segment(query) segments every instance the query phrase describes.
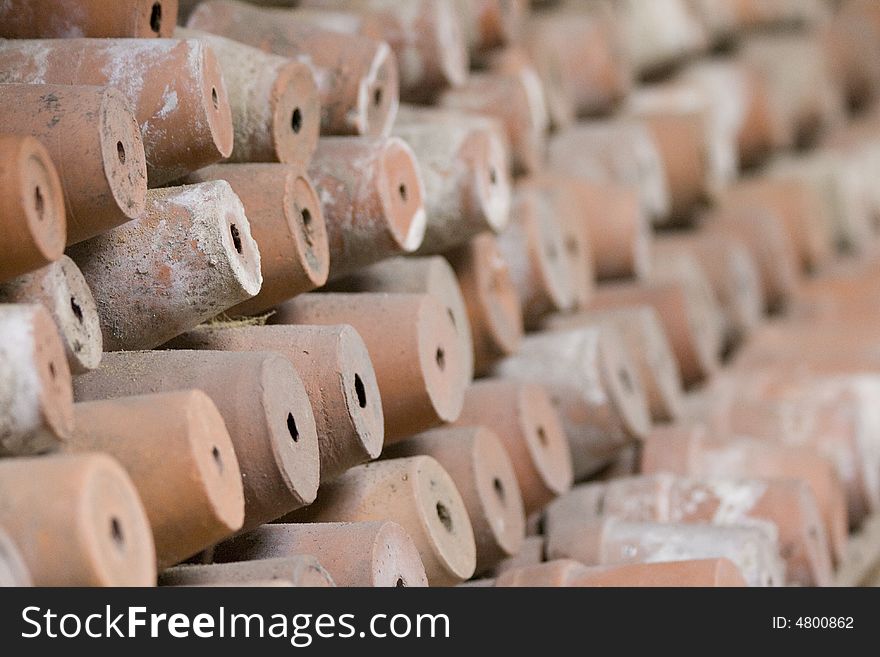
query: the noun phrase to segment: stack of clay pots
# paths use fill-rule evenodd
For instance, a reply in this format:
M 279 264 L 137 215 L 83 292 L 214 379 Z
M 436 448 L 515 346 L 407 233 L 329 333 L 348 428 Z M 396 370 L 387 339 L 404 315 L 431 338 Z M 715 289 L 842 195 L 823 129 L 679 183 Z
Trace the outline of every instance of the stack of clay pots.
M 117 0 L 7 0 L 0 4 L 0 340 L 0 585 L 132 586 L 733 586 L 830 585 L 847 557 L 847 536 L 880 509 L 880 338 L 880 197 L 872 182 L 880 169 L 880 10 L 867 0 L 613 0 L 540 2 L 524 0 Z

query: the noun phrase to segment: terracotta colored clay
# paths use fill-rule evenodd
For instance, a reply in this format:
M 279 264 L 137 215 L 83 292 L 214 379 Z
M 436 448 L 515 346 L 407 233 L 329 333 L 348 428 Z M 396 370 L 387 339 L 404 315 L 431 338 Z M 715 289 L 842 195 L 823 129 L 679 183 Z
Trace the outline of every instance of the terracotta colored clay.
M 227 182 L 217 181 L 194 185 L 149 191 L 147 212 L 143 217 L 70 249 L 68 253 L 81 269 L 98 305 L 105 351 L 152 348 L 257 294 L 261 288 L 260 255 L 241 202 Z
M 93 295 L 76 264 L 65 255 L 60 260 L 33 272 L 0 284 L 0 303 L 23 303 L 40 304 L 49 311 L 62 340 L 70 370 L 74 374 L 80 374 L 96 368 L 100 364 L 102 349 L 102 337 L 99 318 Z
M 691 219 L 692 211 L 705 202 L 711 192 L 709 177 L 708 111 L 703 98 L 698 95 L 658 86 L 642 88 L 628 99 L 628 111 L 634 116 L 643 120 L 650 131 L 659 151 L 670 190 L 672 219 L 678 222 L 685 222 Z
M 234 147 L 229 162 L 278 162 L 294 165 L 301 170 L 305 168 L 316 148 L 320 127 L 320 103 L 318 89 L 310 67 L 303 62 L 267 53 L 227 38 L 196 30 L 177 28 L 175 34 L 180 38 L 198 38 L 206 41 L 217 56 L 227 88 L 234 129 Z
M 843 246 L 855 252 L 864 252 L 876 236 L 876 227 L 868 203 L 869 197 L 866 191 L 873 188 L 872 182 L 865 180 L 865 165 L 856 158 L 849 156 L 844 152 L 827 148 L 810 152 L 802 157 L 782 156 L 775 159 L 765 171 L 770 178 L 799 181 L 813 190 L 813 199 L 818 202 L 817 209 L 821 216 L 829 224 L 826 228 L 837 246 Z
M 473 338 L 475 373 L 486 373 L 494 361 L 517 350 L 524 331 L 521 305 L 508 268 L 494 237 L 487 232 L 472 239 L 469 243 L 449 252 L 447 258 L 455 271 L 465 300 Z
M 824 129 L 844 120 L 843 98 L 836 83 L 830 76 L 831 72 L 826 49 L 816 45 L 817 36 L 794 32 L 772 34 L 754 34 L 744 41 L 739 56 L 760 72 L 767 82 L 769 108 L 778 126 L 775 147 L 784 148 L 798 145 L 803 146 L 813 144 Z
M 264 525 L 250 532 L 220 544 L 214 549 L 213 556 L 216 561 L 247 561 L 300 555 L 317 554 L 337 585 L 341 587 L 426 587 L 428 582 L 418 550 L 412 539 L 400 525 L 391 521 L 373 521 L 371 522 L 276 524 Z
M 39 305 L 0 304 L 0 455 L 9 456 L 38 454 L 52 450 L 69 438 L 73 428 L 71 380 L 63 346 L 49 312 Z
M 722 312 L 724 340 L 728 345 L 741 343 L 760 324 L 765 306 L 760 276 L 756 262 L 745 243 L 734 238 L 721 240 L 710 233 L 699 231 L 695 232 L 681 232 L 663 236 L 654 244 L 654 256 L 656 260 L 668 258 L 674 259 L 684 253 L 695 259 L 709 283 Z
M 588 210 L 585 209 L 586 197 L 583 183 L 573 178 L 552 175 L 543 175 L 534 180 L 528 180 L 524 184 L 535 188 L 539 194 L 546 198 L 553 212 L 558 218 L 559 230 L 564 241 L 564 256 L 571 276 L 576 308 L 585 308 L 589 303 L 596 287 L 597 269 L 595 253 L 597 249 L 592 232 L 595 228 L 592 221 L 587 218 Z M 639 236 L 633 246 L 637 249 L 642 249 L 641 237 L 650 238 L 650 232 L 646 224 L 644 234 Z M 603 224 L 602 231 L 606 230 L 603 216 Z M 642 262 L 636 266 L 642 267 Z
M 352 33 L 358 33 L 388 42 L 396 55 L 400 72 L 400 91 L 402 99 L 413 102 L 424 102 L 433 98 L 437 91 L 449 86 L 459 86 L 466 81 L 468 74 L 468 57 L 466 37 L 461 17 L 454 0 L 414 0 L 404 3 L 394 0 L 303 0 L 298 6 L 337 10 L 351 10 L 354 14 L 322 16 L 322 12 L 299 12 L 303 20 L 313 20 L 324 27 Z
M 770 525 L 778 535 L 781 555 L 787 564 L 786 580 L 803 585 L 829 585 L 831 572 L 831 562 L 828 544 L 815 498 L 803 482 L 779 479 L 731 479 L 714 477 L 695 479 L 663 475 L 616 479 L 605 483 L 580 486 L 555 502 L 547 510 L 544 521 L 545 530 L 549 533 L 589 518 L 612 517 L 631 522 L 687 523 L 708 523 L 721 526 Z M 784 585 L 783 579 L 772 584 Z
M 351 324 L 363 338 L 374 366 L 381 396 L 384 416 L 386 445 L 413 434 L 456 419 L 460 413 L 466 384 L 461 373 L 464 362 L 452 318 L 434 298 L 427 295 L 361 293 L 356 294 L 320 294 L 304 295 L 282 305 L 269 321 L 279 324 L 318 324 L 322 325 Z
M 724 383 L 730 388 L 714 393 L 715 405 L 711 412 L 712 429 L 719 435 L 741 435 L 812 447 L 833 464 L 847 492 L 849 524 L 855 527 L 868 515 L 880 507 L 880 447 L 872 437 L 877 430 L 874 410 L 880 393 L 880 379 L 870 374 L 815 375 L 798 359 L 798 365 L 771 364 L 766 368 L 743 368 L 741 372 L 726 377 Z
M 543 562 L 544 542 L 544 536 L 526 536 L 522 546 L 517 554 L 502 560 L 497 564 L 493 570 L 493 574 L 497 577 L 509 570 L 518 570 L 522 568 L 539 565 Z
M 322 138 L 308 170 L 323 206 L 330 251 L 330 279 L 338 278 L 391 256 L 415 251 L 422 243 L 426 230 L 425 190 L 417 160 L 411 149 L 399 138 Z
M 6 118 L 3 130 L 22 135 L 32 135 L 41 141 L 57 164 L 64 195 L 67 220 L 67 244 L 74 244 L 102 233 L 139 216 L 144 212 L 147 187 L 147 168 L 140 128 L 124 96 L 117 89 L 61 85 L 10 84 L 0 86 L 0 111 Z
M 573 477 L 571 454 L 561 420 L 546 391 L 539 385 L 494 379 L 484 379 L 474 383 L 467 391 L 463 410 L 456 424 L 460 426 L 482 425 L 492 430 L 501 440 L 512 462 L 523 500 L 525 512 L 529 514 L 541 508 L 550 501 L 570 488 Z
M 542 78 L 547 95 L 552 97 L 552 86 L 557 79 L 565 94 L 571 98 L 574 113 L 579 116 L 604 113 L 612 109 L 630 90 L 633 74 L 631 63 L 623 47 L 619 25 L 604 11 L 585 10 L 570 3 L 564 10 L 537 14 L 528 22 L 525 44 L 535 61 Z
M 476 560 L 474 536 L 464 502 L 449 475 L 434 459 L 426 456 L 394 459 L 357 466 L 321 490 L 321 494 L 317 502 L 287 519 L 296 522 L 355 522 L 385 520 L 394 520 L 411 536 L 420 554 L 430 586 L 450 586 L 468 579 L 474 572 Z
M 217 165 L 203 169 L 188 177 L 188 182 L 197 183 L 215 180 L 226 180 L 241 200 L 253 238 L 259 249 L 263 284 L 256 296 L 227 310 L 229 316 L 258 314 L 265 311 L 299 294 L 313 290 L 326 282 L 330 266 L 330 257 L 326 227 L 321 205 L 317 192 L 307 177 L 292 166 L 279 164 L 242 164 L 238 165 Z
M 715 526 L 695 524 L 636 522 L 625 522 L 612 517 L 604 519 L 587 519 L 558 528 L 548 535 L 547 559 L 574 559 L 588 566 L 662 562 L 717 558 L 727 558 L 738 567 L 749 586 L 780 586 L 784 581 L 784 565 L 779 557 L 774 529 L 769 526 Z
M 438 103 L 447 108 L 480 113 L 495 117 L 502 122 L 511 145 L 515 170 L 533 174 L 541 169 L 544 161 L 545 133 L 549 124 L 546 107 L 540 87 L 534 88 L 526 82 L 533 78 L 509 73 L 474 73 L 464 85 L 448 90 L 441 95 Z
M 129 474 L 145 507 L 155 541 L 157 561 L 160 569 L 177 563 L 208 547 L 238 530 L 244 519 L 244 499 L 238 461 L 222 417 L 213 402 L 202 391 L 194 390 L 76 404 L 75 408 L 76 430 L 64 449 L 69 452 L 103 452 L 115 458 Z
M 228 586 L 250 584 L 256 581 L 270 582 L 279 581 L 285 586 L 312 588 L 332 587 L 336 585 L 331 576 L 313 555 L 298 555 L 293 557 L 264 559 L 234 563 L 202 565 L 180 565 L 166 570 L 160 574 L 159 582 L 161 586 L 208 586 L 217 585 Z
M 465 387 L 472 381 L 474 372 L 474 353 L 472 333 L 464 298 L 454 271 L 445 258 L 438 256 L 425 257 L 403 257 L 391 258 L 366 268 L 338 281 L 329 288 L 334 291 L 357 292 L 378 292 L 420 294 L 428 294 L 444 305 L 455 327 L 463 364 L 461 372 Z
M 681 285 L 692 304 L 700 309 L 700 339 L 708 357 L 715 363 L 719 360 L 724 344 L 724 316 L 713 287 L 698 258 L 686 251 L 664 248 L 662 241 L 655 249 L 653 257 L 654 264 L 650 279 L 653 285 L 674 284 Z
M 520 184 L 515 193 L 511 224 L 497 239 L 497 245 L 508 267 L 514 286 L 518 293 L 523 312 L 524 327 L 533 329 L 539 326 L 543 316 L 551 312 L 571 309 L 575 303 L 574 286 L 574 274 L 566 256 L 566 242 L 560 219 L 547 194 L 532 186 Z
M 318 87 L 321 110 L 321 134 L 380 136 L 388 133 L 396 115 L 398 104 L 398 68 L 391 49 L 381 40 L 344 34 L 331 28 L 322 29 L 303 21 L 288 10 L 266 10 L 241 2 L 221 0 L 200 3 L 188 20 L 188 27 L 214 33 L 281 56 L 301 61 L 310 67 Z
M 456 0 L 455 5 L 463 27 L 471 55 L 479 53 L 516 41 L 519 37 L 529 12 L 528 3 L 524 0 Z
M 151 586 L 155 584 L 156 572 L 154 544 L 146 514 L 134 486 L 125 471 L 110 457 L 100 454 L 42 456 L 38 458 L 0 459 L 0 524 L 17 546 L 36 586 Z
M 651 306 L 631 306 L 601 311 L 584 312 L 571 315 L 554 315 L 547 318 L 543 327 L 552 330 L 562 330 L 599 325 L 617 334 L 626 346 L 638 369 L 653 420 L 658 422 L 675 421 L 682 412 L 683 394 L 680 369 L 662 323 L 656 311 Z
M 202 389 L 218 408 L 231 438 L 242 476 L 245 501 L 244 530 L 251 529 L 315 500 L 319 476 L 318 444 L 313 413 L 304 387 L 292 365 L 278 354 L 181 351 L 154 351 L 150 352 L 123 352 L 106 354 L 100 370 L 77 377 L 74 388 L 77 401 L 94 401 L 150 393 Z
M 773 127 L 768 112 L 766 91 L 764 81 L 746 62 L 733 58 L 712 57 L 692 62 L 673 80 L 674 84 L 701 95 L 709 111 L 709 148 L 710 192 L 717 195 L 719 182 L 727 184 L 733 183 L 739 176 L 741 164 L 756 165 L 773 146 Z M 704 2 L 727 2 L 727 0 L 700 0 Z
M 725 191 L 723 204 L 766 207 L 780 219 L 793 246 L 802 269 L 809 271 L 818 270 L 828 263 L 833 254 L 832 237 L 828 223 L 829 219 L 822 215 L 822 204 L 815 189 L 802 180 L 764 177 L 758 177 L 745 180 Z
M 411 147 L 416 157 L 425 187 L 425 208 L 427 216 L 427 225 L 423 242 L 419 252 L 423 254 L 441 253 L 464 242 L 482 231 L 502 232 L 509 220 L 511 185 L 508 170 L 508 157 L 504 142 L 497 137 L 495 132 L 468 121 L 461 121 L 455 113 L 408 111 L 403 117 L 415 117 L 410 121 L 397 121 L 392 134 L 402 139 Z
M 880 91 L 880 52 L 877 45 L 877 36 L 880 32 L 880 17 L 874 4 L 868 0 L 854 0 L 841 5 L 828 26 L 827 37 L 827 48 L 833 75 L 842 86 L 847 104 L 854 108 L 863 108 L 870 105 Z
M 795 251 L 782 222 L 776 213 L 751 206 L 729 206 L 712 212 L 707 218 L 705 229 L 716 239 L 736 239 L 746 244 L 758 266 L 764 298 L 768 309 L 773 310 L 778 309 L 785 305 L 797 286 L 798 278 L 798 266 Z
M 129 2 L 119 2 L 115 0 L 75 0 L 62 3 L 52 0 L 11 0 L 0 6 L 0 37 L 15 38 L 71 38 L 80 37 L 115 38 L 130 37 L 134 38 L 169 37 L 173 32 L 178 12 L 178 0 L 136 0 Z
M 278 353 L 290 361 L 300 376 L 314 411 L 321 463 L 320 482 L 330 481 L 352 466 L 377 458 L 382 449 L 384 435 L 382 406 L 376 377 L 366 346 L 354 328 L 344 326 L 277 326 L 201 327 L 180 336 L 169 344 L 175 348 L 226 351 L 261 351 Z
M 699 21 L 686 0 L 657 0 L 647 5 L 639 0 L 623 0 L 612 4 L 615 18 L 623 34 L 625 47 L 638 74 L 646 77 L 655 76 L 672 67 L 688 56 L 700 51 L 707 45 L 707 34 L 705 28 Z
M 702 305 L 702 297 L 695 296 L 686 286 L 679 283 L 651 284 L 614 283 L 601 286 L 597 289 L 591 308 L 595 310 L 607 310 L 646 305 L 655 308 L 678 361 L 683 381 L 687 385 L 698 383 L 712 374 L 718 368 L 717 335 L 713 310 Z
M 712 477 L 760 477 L 798 479 L 808 484 L 817 501 L 832 552 L 836 559 L 840 559 L 845 551 L 848 527 L 847 522 L 845 493 L 832 465 L 810 447 L 786 445 L 748 438 L 738 438 L 720 441 L 709 439 L 700 428 L 669 427 L 656 429 L 645 441 L 642 454 L 642 471 L 646 473 L 665 472 L 686 475 Z
M 0 135 L 0 227 L 6 237 L 3 257 L 0 261 L 0 282 L 40 268 L 56 260 L 62 255 L 66 240 L 67 229 L 61 182 L 50 155 L 36 139 L 4 134 Z
M 233 143 L 232 119 L 224 83 L 216 56 L 204 42 L 196 40 L 156 39 L 60 39 L 56 40 L 0 41 L 0 82 L 94 85 L 105 85 L 119 90 L 127 100 L 141 128 L 150 186 L 172 182 L 189 172 L 218 161 L 231 154 Z M 111 140 L 109 147 L 111 154 L 115 145 Z
M 572 585 L 582 587 L 643 587 L 685 588 L 744 587 L 748 585 L 738 567 L 727 558 L 684 561 L 589 567 L 584 574 L 574 580 Z
M 472 525 L 476 546 L 476 573 L 483 573 L 495 566 L 500 560 L 518 553 L 525 536 L 525 518 L 522 498 L 513 465 L 499 437 L 491 430 L 481 426 L 459 427 L 437 429 L 417 435 L 392 447 L 387 454 L 392 457 L 402 457 L 424 455 L 433 457 L 449 474 L 461 494 Z
M 508 570 L 496 578 L 495 587 L 510 587 L 547 588 L 568 587 L 587 574 L 587 569 L 583 564 L 571 559 L 555 559 L 541 564 Z
M 622 185 L 638 192 L 642 210 L 651 222 L 659 224 L 667 222 L 671 211 L 671 201 L 669 185 L 659 149 L 646 123 L 631 119 L 615 119 L 611 120 L 592 120 L 579 123 L 557 133 L 548 142 L 548 168 L 555 174 L 577 178 L 590 183 L 602 185 Z M 603 239 L 596 229 L 596 239 Z
M 493 370 L 496 375 L 517 381 L 543 384 L 560 414 L 571 447 L 575 480 L 594 473 L 609 461 L 621 446 L 646 434 L 650 427 L 650 417 L 639 374 L 630 354 L 614 332 L 596 327 L 585 327 L 580 329 L 534 334 L 526 337 L 518 353 L 498 363 Z
M 9 537 L 4 530 L 0 529 L 0 588 L 17 587 L 24 587 L 33 586 L 32 581 L 25 562 L 18 549 Z
M 653 234 L 647 216 L 640 206 L 637 190 L 624 185 L 591 183 L 573 178 L 566 178 L 564 184 L 570 197 L 569 206 L 576 217 L 586 229 L 591 249 L 594 276 L 601 281 L 635 277 L 642 279 L 649 277 L 652 268 L 651 249 Z M 591 299 L 593 290 L 591 285 L 590 294 Z

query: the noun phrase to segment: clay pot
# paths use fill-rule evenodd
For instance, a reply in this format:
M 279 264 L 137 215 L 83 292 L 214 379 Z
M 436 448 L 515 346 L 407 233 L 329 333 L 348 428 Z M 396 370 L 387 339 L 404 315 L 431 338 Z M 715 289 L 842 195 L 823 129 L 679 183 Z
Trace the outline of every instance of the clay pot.
M 465 300 L 473 340 L 475 373 L 484 374 L 489 370 L 493 362 L 517 350 L 524 332 L 522 309 L 508 266 L 502 255 L 494 236 L 484 232 L 466 244 L 447 253 L 447 258 L 455 272 Z
M 278 353 L 290 361 L 300 376 L 314 411 L 320 458 L 320 480 L 325 484 L 351 467 L 377 458 L 382 450 L 384 433 L 382 405 L 375 373 L 366 346 L 358 333 L 349 326 L 243 326 L 217 327 L 203 326 L 176 338 L 169 346 L 174 348 L 225 351 L 261 351 Z
M 597 566 L 720 558 L 727 558 L 738 568 L 749 586 L 781 586 L 784 581 L 784 566 L 779 557 L 774 531 L 762 526 L 715 526 L 694 524 L 627 522 L 612 518 L 591 520 L 587 519 L 555 529 L 547 537 L 547 559 L 574 559 L 588 566 Z
M 571 584 L 580 587 L 642 587 L 687 588 L 744 587 L 748 585 L 738 567 L 727 558 L 682 561 L 591 567 Z
M 101 369 L 78 377 L 74 383 L 77 402 L 103 400 L 141 394 L 196 389 L 203 390 L 217 406 L 229 433 L 241 473 L 245 500 L 244 531 L 311 503 L 315 498 L 319 481 L 318 443 L 313 412 L 303 385 L 292 365 L 278 354 L 181 351 L 147 351 L 106 353 Z
M 557 133 L 548 142 L 548 167 L 553 174 L 576 178 L 584 182 L 605 186 L 623 186 L 638 193 L 642 211 L 651 223 L 662 224 L 668 222 L 671 210 L 671 193 L 659 147 L 646 122 L 629 119 L 583 121 Z M 593 232 L 596 239 L 604 239 L 597 227 Z
M 638 370 L 644 389 L 652 419 L 657 422 L 673 421 L 681 415 L 684 395 L 679 366 L 659 316 L 651 306 L 633 306 L 601 311 L 586 312 L 569 315 L 551 315 L 544 323 L 544 328 L 551 330 L 567 330 L 602 325 L 606 330 L 616 333 L 626 346 Z
M 326 227 L 319 197 L 308 178 L 293 166 L 278 164 L 240 164 L 236 165 L 217 165 L 203 169 L 188 177 L 187 181 L 195 184 L 217 180 L 225 180 L 241 200 L 254 239 L 259 249 L 263 284 L 256 296 L 227 310 L 229 316 L 259 314 L 299 294 L 313 290 L 326 282 L 330 267 L 330 257 Z
M 270 54 L 227 38 L 196 30 L 177 27 L 174 35 L 180 38 L 196 38 L 205 40 L 217 56 L 227 88 L 233 123 L 234 135 L 234 150 L 228 161 L 240 163 L 265 162 L 279 162 L 296 166 L 300 170 L 304 170 L 316 148 L 321 122 L 319 92 L 310 67 L 306 63 Z
M 244 3 L 223 0 L 202 2 L 189 18 L 187 27 L 214 33 L 277 55 L 300 61 L 310 67 L 318 87 L 321 111 L 321 133 L 327 135 L 365 135 L 380 136 L 388 133 L 396 115 L 399 100 L 397 63 L 389 46 L 380 39 L 344 34 L 333 28 L 321 28 L 306 22 L 289 10 L 267 10 Z
M 327 287 L 328 291 L 351 292 L 377 292 L 419 294 L 427 294 L 433 297 L 445 307 L 456 329 L 456 335 L 460 344 L 463 365 L 461 374 L 466 386 L 470 384 L 474 371 L 474 350 L 470 324 L 464 298 L 454 271 L 445 258 L 438 256 L 425 257 L 398 257 L 385 260 L 337 281 Z
M 494 130 L 475 121 L 461 120 L 461 115 L 454 112 L 423 111 L 408 109 L 397 122 L 392 133 L 406 142 L 413 150 L 424 182 L 427 223 L 424 240 L 419 250 L 423 255 L 441 253 L 464 242 L 482 231 L 502 232 L 508 224 L 511 199 L 511 183 L 508 171 L 508 155 L 505 144 Z
M 5 281 L 45 266 L 61 257 L 66 241 L 67 229 L 61 182 L 50 155 L 36 139 L 2 134 L 0 138 L 0 221 L 7 245 L 0 266 L 0 281 Z
M 276 585 L 285 586 L 314 588 L 335 586 L 334 580 L 313 555 L 298 555 L 293 557 L 264 559 L 234 563 L 202 565 L 181 565 L 168 569 L 161 573 L 159 580 L 160 586 L 227 586 L 244 585 L 251 586 L 256 582 L 281 582 Z
M 194 390 L 76 404 L 76 430 L 64 449 L 69 452 L 103 452 L 115 458 L 129 474 L 143 502 L 155 542 L 159 569 L 178 563 L 233 533 L 240 528 L 244 519 L 244 502 L 241 475 L 233 446 L 222 417 L 213 402 L 202 391 Z
M 779 128 L 775 148 L 812 145 L 824 129 L 843 122 L 845 117 L 842 95 L 834 80 L 830 77 L 831 70 L 825 49 L 816 46 L 817 37 L 813 35 L 793 33 L 754 34 L 744 41 L 739 56 L 762 73 L 767 82 L 769 108 Z
M 0 303 L 17 303 L 40 304 L 49 311 L 62 340 L 69 367 L 73 374 L 80 374 L 98 367 L 101 359 L 103 341 L 100 326 L 100 322 L 94 298 L 82 274 L 74 262 L 65 255 L 60 260 L 36 271 L 18 277 L 0 285 Z
M 155 552 L 150 526 L 134 485 L 121 466 L 108 456 L 100 454 L 60 455 L 0 460 L 0 524 L 19 549 L 35 586 L 153 586 L 156 578 Z M 43 504 L 35 504 L 34 500 L 45 500 Z
M 704 305 L 705 296 L 694 292 L 692 288 L 680 283 L 669 282 L 660 284 L 615 283 L 603 285 L 598 288 L 590 309 L 598 311 L 611 310 L 637 306 L 650 306 L 656 311 L 671 344 L 680 369 L 683 382 L 687 387 L 700 382 L 712 375 L 719 365 L 716 307 Z
M 841 559 L 845 551 L 848 530 L 845 493 L 832 465 L 812 448 L 778 444 L 749 438 L 738 438 L 723 440 L 709 440 L 699 428 L 658 428 L 644 443 L 642 457 L 642 471 L 646 473 L 664 472 L 701 477 L 759 477 L 800 480 L 808 484 L 814 495 L 821 514 L 828 543 L 836 560 Z
M 13 40 L 0 43 L 0 82 L 90 85 L 109 86 L 122 92 L 141 127 L 150 187 L 177 180 L 185 174 L 229 156 L 233 146 L 232 118 L 219 63 L 213 52 L 203 41 L 167 39 L 59 39 L 55 40 Z M 116 158 L 115 143 L 110 141 L 108 159 Z
M 712 189 L 710 178 L 709 109 L 707 97 L 694 90 L 680 89 L 673 85 L 642 86 L 628 97 L 626 112 L 646 125 L 658 149 L 669 188 L 671 204 L 671 219 L 677 223 L 687 223 L 692 220 L 695 209 L 704 204 L 710 196 Z
M 414 252 L 422 243 L 426 230 L 425 189 L 415 155 L 403 141 L 397 138 L 322 138 L 308 171 L 322 203 L 330 251 L 330 280 L 335 279 L 395 255 Z
M 5 531 L 0 530 L 0 587 L 4 588 L 11 587 L 28 587 L 34 585 L 33 584 L 24 559 L 15 545 Z
M 505 129 L 512 148 L 514 171 L 522 173 L 536 173 L 542 169 L 545 160 L 546 132 L 549 125 L 549 118 L 540 88 L 535 89 L 526 82 L 532 77 L 507 73 L 475 73 L 462 85 L 445 91 L 439 98 L 439 104 L 446 108 L 480 113 L 494 117 L 501 121 Z
M 745 180 L 725 191 L 722 204 L 733 205 L 766 207 L 781 221 L 794 248 L 801 269 L 808 272 L 818 270 L 828 264 L 833 254 L 833 249 L 830 219 L 823 215 L 821 200 L 815 190 L 803 180 L 778 178 L 758 177 Z
M 66 360 L 63 346 L 49 312 L 39 305 L 0 304 L 0 382 L 0 456 L 34 455 L 53 450 L 69 438 L 73 428 L 71 376 Z
M 560 417 L 554 408 L 547 392 L 539 385 L 494 379 L 484 379 L 474 383 L 466 392 L 463 409 L 456 426 L 481 425 L 487 427 L 499 437 L 512 462 L 521 493 L 526 514 L 536 511 L 571 487 L 573 476 L 571 455 Z
M 782 222 L 776 213 L 752 206 L 733 205 L 717 209 L 706 217 L 705 229 L 713 239 L 737 240 L 746 244 L 758 267 L 762 290 L 767 309 L 771 311 L 783 308 L 794 293 L 798 283 L 799 274 L 797 256 Z
M 11 0 L 0 7 L 0 38 L 64 38 L 81 37 L 104 38 L 150 38 L 171 36 L 177 21 L 178 0 L 135 0 L 131 2 L 96 2 L 92 0 L 75 0 L 61 4 L 52 0 Z
M 679 284 L 684 288 L 688 297 L 694 305 L 700 307 L 701 329 L 701 340 L 710 359 L 719 362 L 724 345 L 724 315 L 711 283 L 699 259 L 687 251 L 664 248 L 664 241 L 656 245 L 653 257 L 654 263 L 650 279 L 652 284 L 660 285 L 667 284 Z
M 523 544 L 518 553 L 499 562 L 493 570 L 493 574 L 497 577 L 508 571 L 517 570 L 543 564 L 544 536 L 528 536 L 524 538 Z
M 575 480 L 593 474 L 609 462 L 623 445 L 646 434 L 650 427 L 650 416 L 639 373 L 627 349 L 612 331 L 595 327 L 528 335 L 518 353 L 498 363 L 493 370 L 496 376 L 521 382 L 540 384 L 545 387 L 562 419 L 572 452 Z
M 142 218 L 123 225 L 101 236 L 75 246 L 67 252 L 81 269 L 98 305 L 105 350 L 150 349 L 257 294 L 261 289 L 260 254 L 240 200 L 225 180 L 149 191 L 147 212 Z
M 285 519 L 294 522 L 356 522 L 390 520 L 397 522 L 412 538 L 419 551 L 430 586 L 450 586 L 468 579 L 474 572 L 476 560 L 474 536 L 464 502 L 449 474 L 432 458 L 425 456 L 395 459 L 357 466 L 321 490 L 321 495 L 313 505 Z
M 346 10 L 351 13 L 296 12 L 295 16 L 306 22 L 311 21 L 328 29 L 335 29 L 354 34 L 360 34 L 388 42 L 397 58 L 400 75 L 400 94 L 405 101 L 425 103 L 435 97 L 437 92 L 449 86 L 456 87 L 464 83 L 468 76 L 469 63 L 463 19 L 454 0 L 413 0 L 407 4 L 393 0 L 304 0 L 298 6 L 317 9 Z
M 610 14 L 601 9 L 577 7 L 570 4 L 562 10 L 537 14 L 529 20 L 524 44 L 535 62 L 543 80 L 546 95 L 551 98 L 560 94 L 552 88 L 556 86 L 563 88 L 562 93 L 570 97 L 574 115 L 583 116 L 607 113 L 630 91 L 633 75 L 631 63 L 623 46 L 619 25 Z
M 303 295 L 281 306 L 270 320 L 273 324 L 306 324 L 325 325 L 350 324 L 360 333 L 366 345 L 376 373 L 384 416 L 386 445 L 418 432 L 455 420 L 459 415 L 467 382 L 462 378 L 463 359 L 452 318 L 434 298 L 428 295 L 402 294 L 360 293 L 356 294 L 321 294 Z
M 11 84 L 0 86 L 0 110 L 7 118 L 3 129 L 16 134 L 31 135 L 40 140 L 58 165 L 67 218 L 67 244 L 74 244 L 98 235 L 142 215 L 146 206 L 147 168 L 140 128 L 124 95 L 114 88 L 59 85 Z
M 214 560 L 220 562 L 239 562 L 313 554 L 319 554 L 323 563 L 337 585 L 341 587 L 426 587 L 428 582 L 418 550 L 412 539 L 400 525 L 391 521 L 374 521 L 368 522 L 276 524 L 264 525 L 252 531 L 220 544 L 213 551 Z
M 556 559 L 541 564 L 508 570 L 496 578 L 494 586 L 501 587 L 553 588 L 562 587 L 568 587 L 585 575 L 587 570 L 583 564 L 571 559 Z
M 556 212 L 549 195 L 533 186 L 519 184 L 515 194 L 511 224 L 497 239 L 497 245 L 507 265 L 515 288 L 519 294 L 525 328 L 536 329 L 544 316 L 551 312 L 571 309 L 575 303 L 574 272 L 566 255 L 566 242 L 559 216 Z
M 475 2 L 470 0 L 456 0 L 455 6 L 462 25 L 470 53 L 472 57 L 481 53 L 518 40 L 529 13 L 528 1 L 522 0 L 479 0 Z
M 513 465 L 499 437 L 491 430 L 481 426 L 442 428 L 419 434 L 393 446 L 387 452 L 389 457 L 429 456 L 435 459 L 449 474 L 461 494 L 472 525 L 476 546 L 476 573 L 483 573 L 495 566 L 501 559 L 516 554 L 521 547 L 525 534 L 525 518 L 522 498 Z
M 787 581 L 805 585 L 826 585 L 830 582 L 831 566 L 829 548 L 816 500 L 805 483 L 787 479 L 732 479 L 714 476 L 695 479 L 663 474 L 623 478 L 603 483 L 579 486 L 549 506 L 544 517 L 544 529 L 549 533 L 590 518 L 612 517 L 631 522 L 687 523 L 692 524 L 708 523 L 721 526 L 770 525 L 778 536 L 780 552 L 786 563 Z M 784 580 L 776 580 L 774 584 L 783 586 Z
M 654 243 L 655 260 L 674 260 L 683 256 L 695 259 L 710 286 L 719 305 L 722 316 L 724 340 L 725 346 L 739 346 L 761 323 L 765 305 L 759 270 L 751 252 L 744 242 L 734 239 L 720 240 L 705 231 L 676 233 L 663 236 Z

